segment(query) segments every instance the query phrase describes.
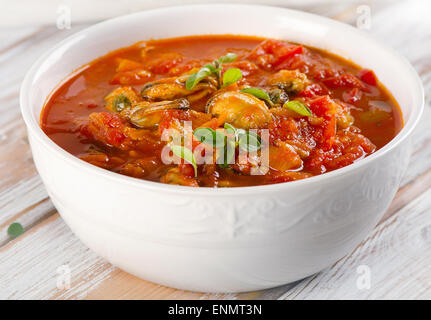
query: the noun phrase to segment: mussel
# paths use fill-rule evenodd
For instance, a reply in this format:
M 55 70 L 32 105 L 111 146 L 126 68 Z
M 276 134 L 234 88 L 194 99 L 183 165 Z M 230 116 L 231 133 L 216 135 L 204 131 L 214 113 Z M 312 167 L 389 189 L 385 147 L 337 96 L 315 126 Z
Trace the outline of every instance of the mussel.
M 209 100 L 206 106 L 206 112 L 216 116 L 222 123 L 227 122 L 237 128 L 247 129 L 256 128 L 266 128 L 273 120 L 271 113 L 263 100 L 261 100 L 250 94 L 236 91 L 225 91 L 217 94 Z
M 181 110 L 188 110 L 190 106 L 189 100 L 185 99 L 179 99 L 171 101 L 164 101 L 151 103 L 147 102 L 141 102 L 133 106 L 127 116 L 130 122 L 136 126 L 142 128 L 151 128 L 155 126 L 160 122 L 162 113 L 163 111 L 168 110 L 176 109 Z
M 141 93 L 143 98 L 155 101 L 170 100 L 181 98 L 187 98 L 191 102 L 198 100 L 217 90 L 217 83 L 214 77 L 209 77 L 203 80 L 195 86 L 192 90 L 188 90 L 185 85 L 188 75 L 183 75 L 185 76 L 165 78 L 152 82 L 148 83 L 142 88 Z
M 287 93 L 296 93 L 304 90 L 307 85 L 308 85 L 309 81 L 304 73 L 302 73 L 297 70 L 282 70 L 272 75 L 268 80 L 268 85 L 277 87 L 281 89 Z
M 140 100 L 139 94 L 133 88 L 129 87 L 121 87 L 114 90 L 107 95 L 104 99 L 106 103 L 106 108 L 111 111 L 120 112 L 129 107 L 139 102 Z

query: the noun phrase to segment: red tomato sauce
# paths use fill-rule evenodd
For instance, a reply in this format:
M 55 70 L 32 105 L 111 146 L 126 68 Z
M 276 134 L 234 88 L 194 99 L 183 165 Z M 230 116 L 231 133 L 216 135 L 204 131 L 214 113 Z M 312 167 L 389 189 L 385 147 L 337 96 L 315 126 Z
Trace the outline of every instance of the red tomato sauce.
M 216 36 L 194 36 L 143 42 L 110 53 L 84 66 L 55 90 L 45 104 L 41 117 L 41 127 L 54 142 L 70 153 L 94 165 L 122 174 L 142 179 L 172 184 L 200 187 L 232 187 L 271 184 L 297 180 L 321 174 L 349 165 L 366 157 L 387 144 L 402 128 L 402 115 L 397 103 L 378 80 L 373 71 L 362 68 L 340 57 L 310 47 L 278 40 L 242 36 L 222 35 Z M 188 149 L 195 157 L 211 148 L 213 163 L 195 164 L 188 158 L 174 153 L 175 143 L 162 139 L 164 129 L 175 129 L 184 141 L 186 135 L 182 131 L 187 120 L 196 134 L 198 128 L 218 129 L 224 139 L 232 141 L 233 155 L 226 156 L 220 164 L 215 161 L 221 149 L 227 153 L 227 143 L 220 147 L 206 143 L 193 133 Z M 258 141 L 257 151 L 239 160 L 241 150 L 250 150 L 243 142 L 256 136 Z M 171 149 L 169 154 L 176 162 L 167 164 L 162 155 L 166 145 Z M 202 76 L 191 89 L 192 78 Z M 265 151 L 268 155 L 268 162 L 260 161 Z

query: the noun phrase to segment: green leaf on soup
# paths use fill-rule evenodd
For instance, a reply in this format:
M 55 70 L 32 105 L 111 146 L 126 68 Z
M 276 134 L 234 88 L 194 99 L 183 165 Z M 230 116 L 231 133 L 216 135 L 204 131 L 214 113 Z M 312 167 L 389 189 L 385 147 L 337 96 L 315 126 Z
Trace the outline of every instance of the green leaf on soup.
M 22 234 L 24 233 L 24 229 L 22 225 L 20 223 L 16 222 L 10 224 L 7 230 L 8 235 L 12 237 L 17 237 Z
M 197 72 L 192 74 L 187 78 L 186 83 L 186 89 L 188 90 L 192 90 L 198 83 L 212 74 L 212 70 L 210 67 L 206 66 L 204 66 Z
M 192 165 L 194 169 L 195 177 L 197 177 L 197 166 L 195 158 L 193 152 L 189 149 L 183 146 L 175 145 L 171 145 L 170 147 L 173 153 L 177 156 L 181 158 L 185 161 Z
M 226 87 L 238 81 L 242 78 L 242 73 L 240 69 L 236 68 L 230 68 L 225 71 L 223 75 L 223 86 L 221 87 Z
M 299 114 L 303 116 L 311 116 L 312 114 L 311 110 L 305 105 L 302 103 L 298 101 L 294 100 L 290 101 L 289 101 L 284 104 L 283 107 L 288 109 Z
M 212 64 L 208 64 L 206 65 L 202 68 L 207 68 L 212 72 L 210 73 L 215 73 L 217 72 L 217 68 Z
M 220 57 L 218 60 L 220 63 L 229 63 L 235 61 L 237 59 L 237 55 L 233 53 L 228 53 L 225 55 Z
M 254 96 L 259 99 L 263 100 L 267 102 L 271 105 L 273 104 L 271 99 L 269 95 L 266 91 L 259 88 L 249 87 L 251 88 L 244 88 L 239 91 L 250 94 Z
M 218 148 L 220 147 L 224 147 L 225 143 L 225 135 L 221 132 L 205 127 L 200 127 L 202 128 L 197 128 L 193 133 L 194 137 L 199 141 L 210 146 Z

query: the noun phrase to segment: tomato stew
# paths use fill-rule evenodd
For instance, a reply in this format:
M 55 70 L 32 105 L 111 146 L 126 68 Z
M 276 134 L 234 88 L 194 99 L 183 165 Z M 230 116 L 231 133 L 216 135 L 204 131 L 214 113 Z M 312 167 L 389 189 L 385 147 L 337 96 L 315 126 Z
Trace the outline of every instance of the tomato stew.
M 41 116 L 41 125 L 45 133 L 56 143 L 70 153 L 96 166 L 125 175 L 158 182 L 199 187 L 236 187 L 279 183 L 311 177 L 349 165 L 371 154 L 389 142 L 402 128 L 402 115 L 396 102 L 379 82 L 373 71 L 361 68 L 339 57 L 313 48 L 278 40 L 242 36 L 222 35 L 216 36 L 194 36 L 143 42 L 110 53 L 86 65 L 61 85 L 48 99 Z

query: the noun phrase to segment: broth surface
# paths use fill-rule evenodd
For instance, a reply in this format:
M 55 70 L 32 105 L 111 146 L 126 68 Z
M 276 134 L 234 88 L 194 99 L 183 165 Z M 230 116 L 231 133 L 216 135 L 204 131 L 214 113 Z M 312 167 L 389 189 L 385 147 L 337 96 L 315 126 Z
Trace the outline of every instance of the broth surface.
M 371 154 L 389 142 L 402 129 L 402 115 L 396 102 L 379 82 L 372 71 L 358 66 L 337 56 L 312 48 L 284 41 L 252 37 L 223 35 L 219 36 L 199 36 L 147 41 L 112 52 L 88 64 L 61 85 L 48 100 L 41 115 L 41 127 L 54 142 L 70 153 L 94 165 L 122 174 L 147 180 L 180 185 L 208 187 L 226 187 L 247 186 L 287 182 L 325 173 L 346 166 Z M 198 164 L 195 169 L 188 159 L 181 159 L 172 153 L 168 154 L 181 163 L 164 164 L 161 154 L 169 141 L 162 141 L 163 129 L 176 129 L 181 135 L 186 121 L 191 121 L 192 129 L 209 128 L 221 132 L 235 144 L 233 160 L 225 158 L 216 164 L 221 149 L 204 143 L 195 135 L 189 148 L 194 153 L 201 143 L 206 152 L 213 152 L 214 163 Z M 212 62 L 229 53 L 237 55 L 234 60 L 220 65 L 220 71 L 206 76 L 192 89 L 187 89 L 187 79 L 207 64 L 216 65 Z M 268 141 L 262 141 L 255 155 L 249 154 L 245 160 L 238 159 L 241 151 L 241 136 L 257 135 L 260 141 L 265 134 L 264 129 L 268 135 Z M 239 69 L 243 78 L 223 87 L 223 78 L 228 69 Z M 269 163 L 262 165 L 259 159 L 267 149 L 269 154 Z M 237 135 L 226 129 L 226 124 L 233 126 Z M 257 87 L 260 94 L 244 90 Z M 226 144 L 221 148 L 228 154 Z M 262 92 L 266 94 L 269 99 L 260 96 Z

